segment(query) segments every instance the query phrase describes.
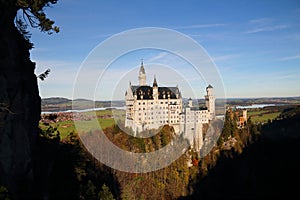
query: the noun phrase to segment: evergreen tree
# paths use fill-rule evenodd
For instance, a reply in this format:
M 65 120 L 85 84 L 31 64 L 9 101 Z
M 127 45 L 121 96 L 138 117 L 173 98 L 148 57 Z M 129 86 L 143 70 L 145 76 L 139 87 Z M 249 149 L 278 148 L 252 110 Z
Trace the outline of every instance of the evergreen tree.
M 87 186 L 86 184 L 84 187 L 83 187 L 85 191 L 82 191 L 84 194 L 85 199 L 90 200 L 96 199 L 96 192 L 95 194 L 96 187 L 91 180 L 88 180 Z
M 4 187 L 0 185 L 0 199 L 5 200 L 10 200 L 9 194 L 7 189 Z
M 107 184 L 103 184 L 102 187 L 102 188 L 99 193 L 98 195 L 99 199 L 100 200 L 115 200 L 113 196 L 113 195 L 110 190 L 106 185 Z
M 17 9 L 22 11 L 23 18 L 24 22 L 28 24 L 28 23 L 34 28 L 38 28 L 43 32 L 47 32 L 45 33 L 51 34 L 54 32 L 59 32 L 59 27 L 55 26 L 54 25 L 54 21 L 48 18 L 45 13 L 44 10 L 45 7 L 49 7 L 52 5 L 57 3 L 57 0 L 11 0 L 8 2 L 13 2 L 17 8 Z

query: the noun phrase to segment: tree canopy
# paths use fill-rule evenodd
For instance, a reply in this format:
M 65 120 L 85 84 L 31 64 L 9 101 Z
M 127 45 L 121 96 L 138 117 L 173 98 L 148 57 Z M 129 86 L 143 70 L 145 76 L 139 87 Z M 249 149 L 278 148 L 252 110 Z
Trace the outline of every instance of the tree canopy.
M 54 32 L 59 32 L 59 27 L 55 26 L 54 24 L 55 22 L 47 17 L 44 11 L 45 7 L 51 7 L 52 5 L 57 3 L 57 0 L 14 0 L 18 9 L 22 11 L 22 15 L 23 19 L 26 24 L 30 24 L 30 26 L 34 28 L 38 28 L 43 32 L 47 32 L 45 33 L 51 34 Z

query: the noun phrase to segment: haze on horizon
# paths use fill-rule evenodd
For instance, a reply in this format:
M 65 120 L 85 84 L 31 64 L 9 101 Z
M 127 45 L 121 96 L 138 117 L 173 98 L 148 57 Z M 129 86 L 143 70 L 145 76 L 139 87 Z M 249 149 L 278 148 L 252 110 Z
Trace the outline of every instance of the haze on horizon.
M 48 78 L 44 81 L 39 81 L 40 92 L 41 98 L 54 97 L 64 97 L 72 99 L 73 87 L 77 72 L 85 59 L 96 46 L 113 35 L 133 28 L 152 27 L 161 27 L 175 30 L 187 35 L 196 41 L 204 48 L 214 61 L 222 77 L 227 98 L 272 97 L 278 97 L 299 96 L 300 74 L 300 2 L 296 0 L 280 1 L 257 0 L 253 1 L 191 1 L 185 2 L 151 1 L 147 2 L 133 1 L 116 1 L 102 2 L 94 0 L 84 3 L 76 1 L 67 0 L 58 2 L 54 8 L 48 8 L 46 13 L 54 19 L 61 30 L 59 34 L 48 35 L 40 33 L 32 28 L 32 39 L 36 47 L 31 51 L 31 59 L 37 63 L 36 75 L 50 68 L 51 72 Z M 122 60 L 123 64 L 114 67 L 115 76 L 122 72 L 127 73 L 138 69 L 141 58 L 145 60 L 146 70 L 150 72 L 146 83 L 153 83 L 153 73 L 157 74 L 159 83 L 171 86 L 176 86 L 173 80 L 167 77 L 163 72 L 159 73 L 152 72 L 147 66 L 152 63 L 167 63 L 171 66 L 177 63 L 164 52 L 155 51 L 145 52 L 141 51 L 131 55 Z M 203 98 L 205 84 L 199 78 L 199 84 L 192 84 L 192 88 L 196 91 L 196 97 Z M 96 100 L 108 100 L 108 92 L 100 91 L 101 95 L 95 96 Z M 130 76 L 132 82 L 137 81 L 137 74 Z M 115 99 L 121 99 L 125 91 Z M 182 96 L 188 97 L 194 94 L 188 93 Z M 184 87 L 179 84 L 181 91 L 185 91 Z M 115 77 L 107 77 L 113 81 Z

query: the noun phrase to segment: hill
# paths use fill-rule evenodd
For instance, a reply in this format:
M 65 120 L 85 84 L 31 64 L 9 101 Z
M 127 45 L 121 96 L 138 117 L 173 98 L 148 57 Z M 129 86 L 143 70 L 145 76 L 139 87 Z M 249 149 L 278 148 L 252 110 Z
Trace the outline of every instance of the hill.
M 270 97 L 268 98 L 238 98 L 218 99 L 216 101 L 216 107 L 224 105 L 224 101 L 226 101 L 226 104 L 230 106 L 242 105 L 261 104 L 276 104 L 285 105 L 296 104 L 300 104 L 300 97 Z M 52 97 L 50 98 L 44 98 L 41 103 L 42 107 L 42 112 L 47 112 L 51 111 L 53 112 L 71 110 L 72 108 L 72 100 L 67 98 L 59 97 Z M 94 105 L 99 108 L 102 107 L 121 107 L 125 106 L 125 101 L 121 100 L 109 101 L 94 101 L 86 99 L 75 99 L 74 101 L 76 104 L 76 109 L 86 109 L 91 108 L 90 105 Z M 198 99 L 194 101 L 196 101 L 202 106 L 206 105 L 204 99 Z M 184 97 L 182 102 L 187 103 L 188 99 Z
M 299 165 L 300 167 L 300 126 L 299 122 L 300 118 L 300 106 L 286 109 L 281 114 L 279 118 L 268 123 L 261 127 L 259 138 L 253 143 L 245 146 L 241 154 L 230 151 L 223 151 L 217 160 L 216 164 L 209 171 L 207 176 L 198 179 L 196 184 L 193 186 L 194 194 L 181 199 L 291 199 L 297 194 L 298 188 L 297 184 L 293 184 L 300 179 Z M 213 155 L 208 156 L 213 158 Z
M 177 160 L 169 166 L 163 169 L 149 173 L 141 174 L 135 174 L 118 171 L 105 166 L 96 160 L 82 145 L 76 133 L 72 133 L 62 140 L 57 139 L 57 134 L 53 134 L 50 129 L 46 130 L 45 137 L 50 139 L 42 143 L 41 159 L 54 162 L 49 183 L 51 199 L 80 199 L 79 197 L 86 199 L 97 199 L 97 194 L 101 192 L 103 187 L 107 186 L 116 199 L 275 199 L 279 198 L 288 199 L 297 194 L 297 184 L 292 184 L 300 178 L 299 168 L 300 160 L 300 137 L 299 133 L 300 107 L 295 106 L 283 109 L 278 118 L 263 125 L 256 125 L 249 120 L 243 129 L 237 128 L 235 124 L 235 118 L 228 114 L 221 138 L 223 139 L 208 155 L 200 159 L 192 154 L 192 166 L 188 168 L 187 163 L 189 153 L 184 154 Z M 115 144 L 125 150 L 136 153 L 156 151 L 170 142 L 173 135 L 172 130 L 167 126 L 158 134 L 151 138 L 135 138 L 126 134 L 117 126 L 112 126 L 104 130 L 107 137 Z M 80 136 L 88 137 L 99 132 L 89 131 Z M 234 138 L 236 142 L 227 149 L 230 139 Z M 89 140 L 91 144 L 97 141 Z
M 73 100 L 65 98 L 59 97 L 53 97 L 49 98 L 43 98 L 41 104 L 42 108 L 42 112 L 54 112 L 70 110 L 75 109 L 79 110 L 82 109 L 88 109 L 93 107 L 100 108 L 105 107 L 103 108 L 114 107 L 121 107 L 125 106 L 125 101 L 117 101 L 119 100 L 113 101 L 94 101 L 86 99 L 76 99 L 72 101 Z M 74 105 L 71 104 L 74 103 Z

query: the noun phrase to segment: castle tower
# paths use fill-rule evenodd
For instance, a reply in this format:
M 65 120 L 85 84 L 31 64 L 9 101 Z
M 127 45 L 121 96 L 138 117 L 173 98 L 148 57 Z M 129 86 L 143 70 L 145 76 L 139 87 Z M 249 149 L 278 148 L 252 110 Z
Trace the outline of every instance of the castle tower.
M 139 77 L 138 75 L 139 81 L 139 85 L 141 86 L 145 86 L 146 84 L 146 75 L 145 70 L 143 64 L 143 59 L 141 62 L 141 66 L 139 72 Z
M 247 110 L 246 109 L 242 111 L 243 113 L 243 117 L 245 123 L 247 120 Z
M 213 94 L 213 87 L 210 85 L 207 87 L 206 88 L 207 95 L 205 95 L 205 103 L 207 108 L 210 113 L 211 113 L 212 117 L 215 115 L 215 98 Z
M 154 100 L 158 100 L 158 86 L 157 82 L 156 77 L 154 74 L 153 88 L 153 98 Z
M 192 99 L 190 97 L 188 100 L 188 106 L 191 107 L 192 107 Z

